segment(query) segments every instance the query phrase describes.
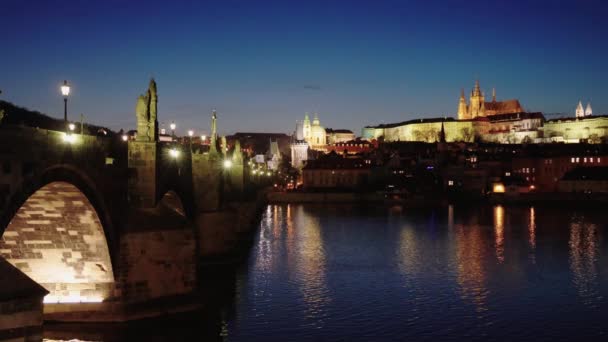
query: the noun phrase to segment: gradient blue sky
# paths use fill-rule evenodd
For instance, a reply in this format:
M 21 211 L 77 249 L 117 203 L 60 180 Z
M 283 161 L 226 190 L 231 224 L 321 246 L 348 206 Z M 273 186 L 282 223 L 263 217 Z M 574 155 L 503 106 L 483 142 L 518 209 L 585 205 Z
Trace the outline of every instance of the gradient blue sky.
M 135 128 L 135 98 L 146 89 L 150 76 L 157 78 L 159 93 L 159 121 L 175 120 L 181 129 L 191 128 L 208 131 L 210 110 L 214 107 L 218 110 L 220 132 L 253 131 L 291 132 L 305 112 L 319 111 L 323 126 L 351 129 L 358 133 L 364 125 L 407 120 L 411 118 L 455 115 L 459 93 L 463 86 L 468 93 L 477 77 L 488 95 L 496 86 L 499 99 L 518 98 L 526 109 L 533 111 L 573 113 L 578 100 L 591 101 L 596 114 L 608 112 L 608 70 L 607 66 L 608 6 L 602 1 L 311 1 L 141 1 L 1 0 L 0 86 L 2 99 L 59 117 L 63 109 L 58 87 L 65 78 L 74 86 L 69 109 L 72 117 L 84 112 L 88 121 L 119 129 Z

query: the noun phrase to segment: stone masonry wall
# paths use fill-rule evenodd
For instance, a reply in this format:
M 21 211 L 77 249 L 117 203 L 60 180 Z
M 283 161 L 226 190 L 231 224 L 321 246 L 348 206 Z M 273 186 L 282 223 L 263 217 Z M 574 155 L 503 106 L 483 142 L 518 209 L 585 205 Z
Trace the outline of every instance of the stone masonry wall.
M 50 291 L 48 299 L 66 301 L 85 301 L 102 299 L 108 296 L 114 282 L 114 277 L 108 247 L 102 226 L 95 210 L 83 193 L 71 184 L 63 182 L 53 182 L 41 188 L 30 197 L 18 211 L 6 229 L 0 241 L 0 255 Z

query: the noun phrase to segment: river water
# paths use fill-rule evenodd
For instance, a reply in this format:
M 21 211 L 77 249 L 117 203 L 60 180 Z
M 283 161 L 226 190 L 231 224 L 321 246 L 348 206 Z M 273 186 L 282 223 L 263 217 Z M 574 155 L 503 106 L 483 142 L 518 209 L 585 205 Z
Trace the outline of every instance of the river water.
M 124 328 L 123 340 L 147 340 L 300 341 L 489 340 L 608 340 L 608 243 L 605 239 L 608 215 L 600 210 L 519 206 L 445 207 L 430 209 L 409 209 L 398 207 L 351 205 L 269 205 L 263 215 L 246 260 L 238 268 L 214 277 L 210 311 L 159 324 L 141 324 Z

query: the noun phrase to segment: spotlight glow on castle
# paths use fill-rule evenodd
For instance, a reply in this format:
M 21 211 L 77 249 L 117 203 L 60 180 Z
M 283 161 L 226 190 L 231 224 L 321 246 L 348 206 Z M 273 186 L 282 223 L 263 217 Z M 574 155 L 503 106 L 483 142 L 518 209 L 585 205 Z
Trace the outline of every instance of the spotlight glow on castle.
M 476 81 L 470 96 L 468 104 L 462 89 L 457 108 L 457 119 L 447 116 L 409 120 L 403 122 L 363 127 L 362 132 L 362 137 L 369 140 L 380 139 L 387 141 L 411 141 L 434 142 L 439 141 L 440 133 L 444 129 L 446 142 L 475 142 L 473 141 L 500 143 L 549 143 L 554 142 L 577 143 L 582 142 L 599 143 L 608 139 L 608 116 L 603 115 L 597 116 L 593 115 L 590 102 L 584 110 L 580 100 L 575 110 L 575 115 L 557 119 L 547 120 L 541 112 L 527 112 L 517 99 L 497 101 L 496 92 L 493 88 L 491 101 L 487 101 L 478 81 Z

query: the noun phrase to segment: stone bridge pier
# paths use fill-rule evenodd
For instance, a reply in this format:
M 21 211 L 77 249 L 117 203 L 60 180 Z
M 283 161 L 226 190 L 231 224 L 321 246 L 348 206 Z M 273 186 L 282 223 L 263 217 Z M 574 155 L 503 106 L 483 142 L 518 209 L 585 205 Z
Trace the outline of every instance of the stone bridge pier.
M 47 290 L 44 307 L 45 319 L 61 321 L 123 321 L 194 309 L 198 306 L 197 293 L 201 261 L 231 255 L 235 250 L 240 234 L 250 229 L 260 202 L 253 194 L 256 190 L 247 180 L 243 158 L 238 144 L 229 155 L 225 143 L 217 144 L 215 111 L 212 118 L 211 145 L 194 147 L 176 142 L 159 142 L 156 107 L 157 101 L 156 83 L 152 80 L 146 93 L 139 97 L 136 108 L 137 136 L 127 142 L 118 137 L 103 137 L 76 135 L 69 138 L 67 133 L 23 127 L 0 126 L 0 256 Z

